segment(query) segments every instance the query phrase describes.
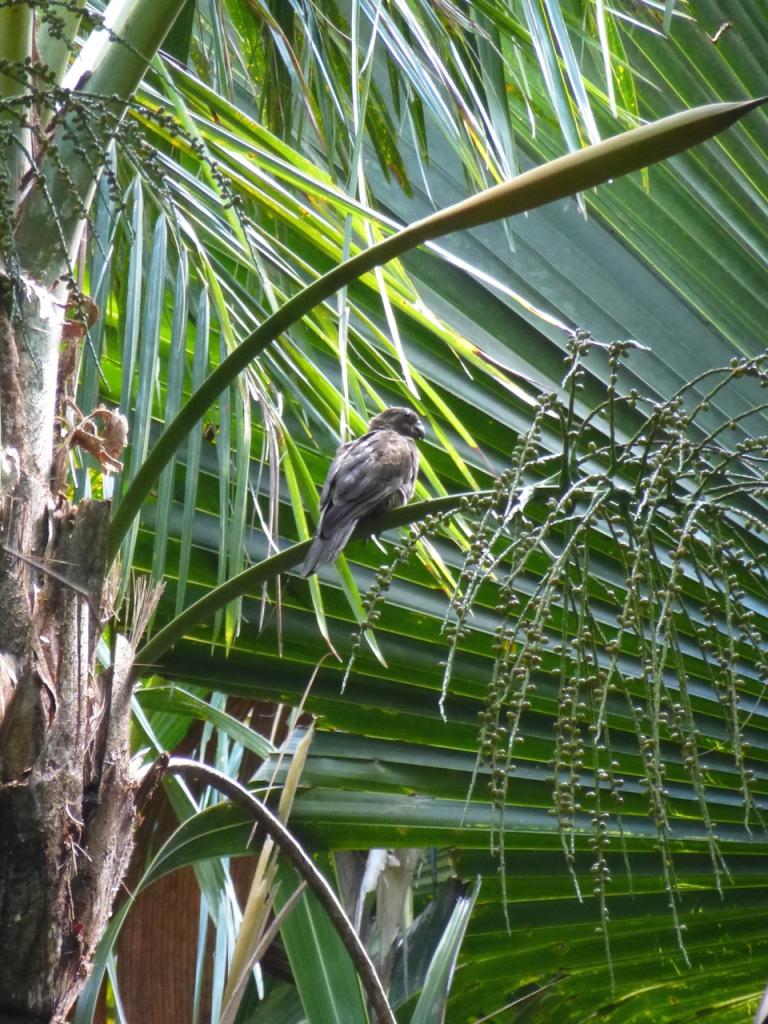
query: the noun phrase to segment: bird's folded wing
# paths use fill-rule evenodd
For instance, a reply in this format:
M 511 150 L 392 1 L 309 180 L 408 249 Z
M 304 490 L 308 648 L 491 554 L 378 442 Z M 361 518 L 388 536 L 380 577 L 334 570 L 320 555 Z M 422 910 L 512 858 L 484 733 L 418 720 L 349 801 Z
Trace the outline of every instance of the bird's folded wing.
M 413 492 L 418 458 L 415 447 L 410 440 L 392 431 L 374 431 L 342 447 L 334 460 L 321 499 L 321 532 L 326 535 L 370 514 L 396 492 L 401 491 L 405 502 Z

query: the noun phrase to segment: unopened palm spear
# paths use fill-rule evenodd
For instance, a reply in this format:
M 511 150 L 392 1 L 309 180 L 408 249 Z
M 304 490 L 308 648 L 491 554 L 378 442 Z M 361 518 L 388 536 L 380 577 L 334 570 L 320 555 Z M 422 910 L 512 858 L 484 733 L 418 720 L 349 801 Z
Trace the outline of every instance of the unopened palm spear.
M 416 413 L 409 408 L 391 407 L 373 417 L 365 434 L 339 448 L 331 465 L 321 493 L 319 521 L 311 546 L 300 570 L 302 575 L 307 576 L 336 558 L 349 539 L 360 520 L 376 516 L 407 503 L 413 495 L 418 469 L 419 455 L 414 441 L 424 437 L 424 428 Z

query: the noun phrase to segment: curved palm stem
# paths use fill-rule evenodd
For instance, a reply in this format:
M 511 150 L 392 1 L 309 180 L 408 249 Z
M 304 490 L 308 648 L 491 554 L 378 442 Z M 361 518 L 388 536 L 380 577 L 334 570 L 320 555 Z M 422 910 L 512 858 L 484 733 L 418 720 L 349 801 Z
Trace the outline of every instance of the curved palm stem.
M 311 542 L 306 540 L 289 547 L 245 570 L 223 584 L 211 590 L 173 619 L 137 652 L 134 664 L 134 673 L 138 669 L 146 670 L 156 666 L 161 656 L 177 641 L 197 625 L 211 618 L 218 610 L 262 584 L 298 565 L 304 558 Z M 464 499 L 488 496 L 491 492 L 465 492 L 407 505 L 392 511 L 359 527 L 353 536 L 359 538 L 417 521 L 431 515 L 459 507 Z
M 378 975 L 367 952 L 332 888 L 297 841 L 274 814 L 248 790 L 235 780 L 199 761 L 174 757 L 169 759 L 166 772 L 196 780 L 214 788 L 251 814 L 311 889 L 326 912 L 356 969 L 379 1024 L 397 1024 Z
M 713 104 L 676 114 L 567 155 L 420 220 L 333 268 L 294 296 L 255 330 L 210 374 L 161 435 L 128 488 L 115 513 L 111 526 L 108 557 L 113 560 L 127 531 L 160 474 L 186 436 L 222 392 L 259 353 L 316 306 L 369 271 L 429 241 L 461 229 L 465 230 L 526 211 L 590 188 L 683 151 L 721 131 L 765 101 L 761 99 L 734 103 Z

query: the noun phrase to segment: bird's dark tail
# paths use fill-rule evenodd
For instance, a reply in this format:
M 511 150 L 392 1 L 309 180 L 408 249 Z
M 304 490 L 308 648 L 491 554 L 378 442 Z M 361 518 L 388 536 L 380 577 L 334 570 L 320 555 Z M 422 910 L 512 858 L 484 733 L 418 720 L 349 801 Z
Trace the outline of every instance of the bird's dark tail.
M 357 523 L 353 521 L 342 528 L 333 532 L 329 536 L 315 535 L 307 555 L 299 568 L 299 572 L 302 576 L 306 577 L 317 571 L 321 567 L 334 561 L 349 539 Z

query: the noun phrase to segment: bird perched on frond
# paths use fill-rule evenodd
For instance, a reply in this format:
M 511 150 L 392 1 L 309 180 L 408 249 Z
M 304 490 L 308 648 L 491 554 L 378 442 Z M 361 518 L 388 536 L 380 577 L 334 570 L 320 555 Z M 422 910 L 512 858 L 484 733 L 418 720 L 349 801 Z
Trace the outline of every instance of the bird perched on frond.
M 417 414 L 409 408 L 392 406 L 372 418 L 364 435 L 341 446 L 332 462 L 320 496 L 320 515 L 314 538 L 300 571 L 305 577 L 336 558 L 349 539 L 360 520 L 376 516 L 406 503 L 412 497 L 418 471 L 419 455 L 414 441 L 424 438 L 424 428 Z

